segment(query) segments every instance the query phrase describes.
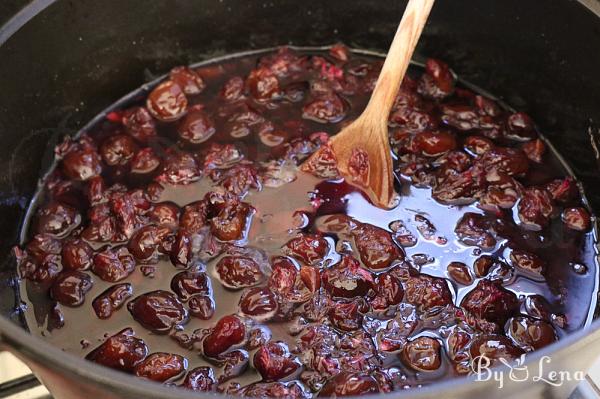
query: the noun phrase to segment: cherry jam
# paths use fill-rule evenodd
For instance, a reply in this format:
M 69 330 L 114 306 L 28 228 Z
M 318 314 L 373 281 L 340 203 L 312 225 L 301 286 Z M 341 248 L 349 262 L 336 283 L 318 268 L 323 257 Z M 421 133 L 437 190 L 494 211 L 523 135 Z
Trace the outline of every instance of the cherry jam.
M 470 373 L 472 359 L 483 354 L 493 363 L 542 348 L 589 323 L 595 303 L 597 273 L 593 221 L 576 182 L 527 114 L 514 111 L 460 82 L 444 62 L 430 58 L 422 68 L 413 66 L 404 80 L 388 120 L 400 204 L 392 210 L 376 209 L 361 192 L 342 180 L 330 153 L 311 161 L 310 174 L 298 167 L 364 110 L 383 63 L 379 57 L 337 45 L 327 50 L 279 49 L 172 69 L 166 78 L 137 91 L 114 105 L 74 138 L 67 138 L 55 148 L 56 160 L 31 208 L 24 243 L 14 249 L 30 331 L 60 348 L 107 367 L 183 389 L 262 397 L 309 397 L 356 395 L 414 388 Z

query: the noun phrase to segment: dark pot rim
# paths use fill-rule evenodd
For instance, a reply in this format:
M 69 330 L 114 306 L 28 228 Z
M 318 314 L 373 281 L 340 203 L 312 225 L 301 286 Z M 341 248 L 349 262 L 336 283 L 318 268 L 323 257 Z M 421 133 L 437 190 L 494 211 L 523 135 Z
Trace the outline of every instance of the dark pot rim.
M 113 394 L 125 393 L 139 397 L 154 399 L 173 397 L 184 399 L 193 399 L 214 397 L 218 395 L 179 389 L 175 390 L 162 384 L 139 378 L 99 365 L 67 352 L 63 351 L 38 337 L 30 334 L 9 319 L 0 315 L 0 349 L 6 349 L 27 360 L 28 359 L 38 365 L 77 379 L 83 383 L 92 383 L 102 387 L 110 387 Z M 588 326 L 572 333 L 544 348 L 528 354 L 523 366 L 540 364 L 544 357 L 550 357 L 562 350 L 566 352 L 562 356 L 568 356 L 568 349 L 587 345 L 592 341 L 600 337 L 600 317 Z M 423 387 L 417 390 L 397 391 L 386 394 L 386 398 L 414 398 L 437 397 L 453 392 L 460 392 L 460 388 L 483 382 L 477 382 L 475 375 L 448 379 Z M 0 28 L 0 46 L 34 17 L 58 0 L 33 0 Z M 596 15 L 600 18 L 600 1 L 596 0 L 575 0 Z M 509 370 L 503 366 L 494 370 Z M 568 370 L 572 372 L 579 371 L 587 372 L 587 370 Z

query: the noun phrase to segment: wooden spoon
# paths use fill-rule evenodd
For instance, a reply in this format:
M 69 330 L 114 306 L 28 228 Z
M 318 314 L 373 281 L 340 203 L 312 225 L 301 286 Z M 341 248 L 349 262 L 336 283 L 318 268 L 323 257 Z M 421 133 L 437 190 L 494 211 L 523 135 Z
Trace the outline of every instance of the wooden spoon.
M 435 0 L 410 0 L 405 11 L 389 50 L 370 100 L 364 111 L 357 119 L 331 139 L 328 144 L 315 153 L 302 166 L 302 170 L 311 171 L 311 163 L 319 162 L 320 157 L 335 157 L 338 170 L 348 182 L 362 189 L 376 206 L 387 208 L 393 207 L 398 199 L 393 186 L 393 168 L 387 127 L 389 114 L 417 43 Z

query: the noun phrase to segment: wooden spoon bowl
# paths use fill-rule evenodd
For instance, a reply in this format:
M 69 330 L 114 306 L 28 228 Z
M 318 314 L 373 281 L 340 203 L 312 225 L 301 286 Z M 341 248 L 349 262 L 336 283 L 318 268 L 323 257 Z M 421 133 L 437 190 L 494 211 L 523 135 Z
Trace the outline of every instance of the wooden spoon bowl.
M 410 0 L 408 4 L 391 45 L 368 105 L 359 117 L 330 140 L 328 144 L 315 153 L 302 165 L 302 170 L 310 172 L 310 164 L 324 156 L 324 151 L 329 152 L 326 156 L 335 158 L 339 172 L 347 181 L 363 190 L 375 205 L 384 208 L 394 207 L 398 201 L 393 184 L 393 167 L 387 126 L 389 115 L 413 53 L 434 2 L 434 0 Z

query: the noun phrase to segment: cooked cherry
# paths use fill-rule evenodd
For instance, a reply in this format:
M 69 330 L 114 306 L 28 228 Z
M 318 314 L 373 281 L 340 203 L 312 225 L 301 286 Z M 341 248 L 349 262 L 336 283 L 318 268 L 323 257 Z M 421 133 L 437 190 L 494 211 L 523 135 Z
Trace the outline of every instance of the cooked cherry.
M 316 292 L 320 288 L 321 282 L 320 272 L 318 268 L 310 266 L 302 266 L 300 270 L 300 278 L 308 290 L 312 293 Z
M 401 283 L 399 279 L 391 273 L 386 272 L 377 276 L 375 282 L 375 290 L 377 294 L 372 300 L 371 304 L 375 310 L 382 310 L 387 308 L 392 305 L 398 305 L 402 300 L 404 295 L 404 291 Z
M 124 303 L 133 295 L 133 288 L 131 284 L 127 283 L 122 283 L 110 287 L 94 299 L 92 303 L 93 308 L 98 318 L 103 319 L 110 318 L 115 311 L 121 308 Z
M 468 360 L 469 356 L 467 351 L 468 347 L 472 340 L 471 335 L 459 328 L 455 328 L 450 334 L 447 341 L 448 345 L 448 355 L 450 359 L 456 362 L 460 362 L 466 360 Z
M 91 147 L 78 150 L 73 150 L 66 154 L 62 160 L 61 164 L 63 172 L 70 178 L 76 180 L 85 181 L 97 176 L 102 172 L 102 168 L 98 154 Z
M 521 348 L 526 351 L 530 351 L 539 349 L 552 343 L 557 340 L 556 332 L 550 323 L 543 321 L 534 319 L 527 317 L 515 317 L 508 321 L 507 326 L 507 335 Z
M 182 304 L 172 293 L 161 290 L 156 290 L 136 297 L 133 301 L 129 302 L 127 306 L 134 319 L 146 328 L 153 332 L 161 334 L 166 333 L 174 326 L 184 324 L 187 320 L 188 316 L 187 311 Z
M 258 174 L 258 170 L 252 165 L 242 165 L 238 164 L 224 171 L 219 171 L 219 173 L 211 173 L 211 177 L 219 183 L 227 191 L 240 197 L 243 197 L 251 188 L 260 190 L 261 186 L 260 178 Z
M 344 62 L 348 61 L 349 57 L 349 49 L 344 45 L 340 43 L 339 43 L 332 46 L 329 51 L 329 54 L 336 59 L 340 61 Z
M 319 393 L 319 397 L 337 397 L 354 396 L 379 393 L 380 391 L 377 381 L 373 376 L 363 374 L 342 372 L 328 381 Z
M 208 367 L 198 367 L 188 372 L 181 386 L 188 389 L 196 391 L 202 391 L 207 392 L 212 391 L 215 387 L 217 383 L 212 368 Z
M 265 163 L 261 178 L 264 186 L 271 188 L 277 188 L 296 180 L 297 174 L 294 170 L 290 170 L 287 166 L 287 162 L 283 161 L 273 160 L 271 162 Z
M 133 197 L 127 193 L 117 193 L 111 198 L 110 205 L 110 215 L 114 217 L 117 236 L 112 238 L 116 241 L 120 241 L 126 238 L 130 238 L 134 233 L 136 226 L 136 208 Z
M 530 160 L 537 163 L 542 163 L 543 158 L 542 158 L 546 150 L 546 146 L 541 139 L 536 139 L 525 143 L 522 147 L 523 151 Z
M 426 131 L 437 127 L 436 119 L 430 114 L 425 111 L 406 106 L 401 106 L 390 112 L 389 122 L 389 126 L 394 127 L 401 128 L 403 132 L 412 133 L 417 133 Z
M 100 204 L 89 209 L 88 215 L 90 219 L 90 225 L 84 229 L 81 236 L 89 241 L 104 242 L 110 241 L 116 237 L 117 233 L 117 220 L 112 214 L 110 207 L 106 204 Z M 68 250 L 71 251 L 72 247 Z
M 332 93 L 331 94 L 322 96 L 307 104 L 303 108 L 303 117 L 321 123 L 336 123 L 342 120 L 346 114 L 346 107 L 343 100 L 336 94 Z
M 147 190 L 148 199 L 152 200 L 153 201 L 159 201 L 160 197 L 164 191 L 165 187 L 159 183 L 154 181 L 148 183 Z
M 225 256 L 216 264 L 216 270 L 219 276 L 221 282 L 226 288 L 237 289 L 254 286 L 262 280 L 263 274 L 258 264 L 252 259 L 247 257 L 231 256 Z
M 59 257 L 51 254 L 44 257 L 44 259 L 40 262 L 28 256 L 25 251 L 22 250 L 18 247 L 14 247 L 13 250 L 18 265 L 20 276 L 28 280 L 40 283 L 48 283 L 54 280 L 62 270 Z
M 235 101 L 243 98 L 244 86 L 244 81 L 240 76 L 235 76 L 226 81 L 219 94 L 227 101 Z
M 53 284 L 50 291 L 53 298 L 63 305 L 72 307 L 76 307 L 82 305 L 85 299 L 86 294 L 93 286 L 92 278 L 86 273 L 79 271 L 68 271 L 60 274 Z
M 247 110 L 230 116 L 226 125 L 226 131 L 228 135 L 235 139 L 239 139 L 247 136 L 253 134 L 260 136 L 264 134 L 273 132 L 274 128 L 274 124 L 270 121 L 266 120 L 263 116 L 251 110 Z
M 252 71 L 246 80 L 246 84 L 255 100 L 264 101 L 273 100 L 281 95 L 279 82 L 276 76 L 269 70 L 265 68 L 260 68 Z
M 243 292 L 243 293 L 240 299 L 239 307 L 241 312 L 245 315 L 260 321 L 266 320 L 274 316 L 278 307 L 275 295 L 267 288 L 258 288 L 251 288 Z
M 483 249 L 491 249 L 495 247 L 496 243 L 495 237 L 490 232 L 490 227 L 488 221 L 483 216 L 474 213 L 468 212 L 459 220 L 454 230 L 460 241 L 467 245 L 477 246 Z
M 282 98 L 288 101 L 293 103 L 297 103 L 303 101 L 305 97 L 306 92 L 309 86 L 307 82 L 294 82 L 283 87 L 282 92 Z
M 446 280 L 442 278 L 433 277 L 425 274 L 418 274 L 420 275 L 410 277 L 405 281 L 404 290 L 406 301 L 424 310 L 428 310 L 433 308 L 447 305 L 452 303 L 452 296 Z
M 324 288 L 334 296 L 348 298 L 365 296 L 373 287 L 375 283 L 372 275 L 367 269 L 363 268 L 356 259 L 348 255 L 344 255 L 339 263 L 323 271 L 322 278 Z
M 476 277 L 487 277 L 492 280 L 495 279 L 500 279 L 506 282 L 511 281 L 514 273 L 514 268 L 511 267 L 503 261 L 488 255 L 482 255 L 473 263 L 473 267 Z
M 435 238 L 434 234 L 438 231 L 431 221 L 422 215 L 417 214 L 414 219 L 417 224 L 417 229 L 422 236 L 427 240 L 431 240 Z
M 170 259 L 173 265 L 179 267 L 186 267 L 192 259 L 193 254 L 192 251 L 192 235 L 185 230 L 179 230 L 171 246 Z
M 549 193 L 545 190 L 533 187 L 524 189 L 521 199 L 518 204 L 518 217 L 523 227 L 529 230 L 539 231 L 549 223 L 549 220 L 555 210 Z
M 187 109 L 188 102 L 182 89 L 178 84 L 172 81 L 165 81 L 157 86 L 148 96 L 146 104 L 149 112 L 157 119 L 164 122 L 170 122 L 178 119 L 183 116 Z
M 303 71 L 305 67 L 306 57 L 300 56 L 293 51 L 286 47 L 281 47 L 278 51 L 271 55 L 267 55 L 260 58 L 259 63 L 259 67 L 268 69 L 271 72 L 277 76 L 283 78 L 295 73 Z
M 533 278 L 541 278 L 545 270 L 545 262 L 535 254 L 526 251 L 518 250 L 512 250 L 510 254 L 510 259 L 512 264 L 516 269 L 521 271 Z
M 90 205 L 96 205 L 106 200 L 108 195 L 106 184 L 104 179 L 100 176 L 96 176 L 88 180 L 84 191 Z
M 482 336 L 473 341 L 470 347 L 470 354 L 473 359 L 479 359 L 481 355 L 486 357 L 488 361 L 491 361 L 491 365 L 496 365 L 500 364 L 498 360 L 503 359 L 508 362 L 509 362 L 520 357 L 523 351 L 515 346 L 509 339 L 504 336 L 492 335 L 490 336 Z M 482 364 L 486 364 L 486 360 L 482 360 Z
M 436 339 L 424 336 L 411 340 L 404 348 L 403 353 L 403 359 L 408 366 L 418 371 L 433 371 L 438 369 L 441 364 L 441 347 L 440 342 Z
M 285 244 L 284 250 L 288 255 L 308 264 L 314 264 L 323 260 L 329 249 L 329 245 L 326 240 L 322 237 L 314 235 L 300 235 Z
M 203 342 L 203 351 L 206 356 L 211 357 L 215 357 L 226 351 L 230 348 L 243 342 L 246 335 L 246 329 L 243 322 L 236 316 L 232 315 L 228 315 L 223 317 L 218 321 L 209 334 L 205 338 Z
M 488 98 L 481 95 L 475 95 L 475 103 L 478 108 L 480 113 L 484 115 L 495 117 L 501 115 L 501 110 L 496 102 Z
M 535 294 L 537 295 L 527 295 L 525 302 L 525 309 L 527 314 L 537 319 L 540 319 L 546 321 L 550 321 L 551 317 L 549 310 L 549 305 L 546 299 L 543 296 Z
M 271 338 L 271 332 L 263 327 L 259 327 L 249 331 L 248 336 L 248 342 L 246 346 L 249 350 L 257 349 L 259 347 L 266 344 Z
M 328 83 L 331 84 L 331 90 L 335 90 L 336 86 L 336 83 L 344 78 L 344 70 L 322 57 L 318 56 L 314 56 L 311 58 L 312 66 L 314 69 L 319 71 L 319 76 L 323 79 L 317 79 L 313 81 L 313 85 L 323 84 L 324 85 Z M 329 91 L 325 89 L 313 89 L 312 92 L 316 94 L 319 93 L 326 93 Z
M 413 320 L 399 319 L 393 319 L 388 321 L 384 329 L 381 329 L 377 334 L 377 341 L 380 349 L 385 352 L 396 352 L 404 348 L 407 342 L 407 338 L 416 326 L 416 322 Z
M 299 368 L 300 364 L 298 360 L 290 353 L 286 344 L 282 342 L 269 342 L 258 350 L 254 356 L 253 361 L 254 366 L 261 375 L 264 381 L 277 381 L 293 373 Z
M 196 294 L 209 295 L 211 291 L 210 281 L 204 272 L 189 270 L 178 273 L 172 278 L 170 286 L 172 291 L 182 300 L 186 301 L 191 298 L 191 296 Z
M 204 227 L 207 223 L 207 218 L 209 210 L 209 205 L 207 201 L 197 201 L 187 205 L 183 208 L 183 212 L 180 219 L 180 227 L 185 230 L 191 233 L 198 233 L 202 227 Z
M 163 226 L 147 225 L 136 231 L 129 241 L 128 248 L 130 252 L 138 261 L 142 261 L 152 263 L 156 261 L 157 251 L 159 247 L 167 238 L 171 234 L 171 230 L 167 227 Z
M 568 208 L 563 211 L 562 216 L 562 220 L 566 227 L 573 230 L 580 231 L 585 231 L 589 230 L 591 223 L 589 214 L 585 208 L 579 207 L 573 208 Z
M 333 326 L 342 331 L 352 331 L 360 329 L 362 327 L 363 319 L 363 314 L 369 309 L 362 298 L 352 298 L 354 299 L 339 300 L 334 302 L 328 312 L 329 320 Z
M 475 201 L 476 197 L 480 195 L 484 188 L 484 170 L 480 167 L 476 165 L 468 169 L 458 173 L 452 172 L 440 181 L 434 188 L 432 192 L 432 197 L 443 204 L 462 205 L 469 204 Z
M 62 203 L 56 202 L 51 202 L 43 207 L 38 209 L 36 216 L 35 231 L 39 234 L 47 234 L 51 236 L 61 238 L 67 235 L 81 223 L 81 215 L 72 207 Z
M 299 399 L 304 399 L 309 397 L 307 393 L 303 389 L 297 382 L 273 382 L 269 383 L 254 383 L 244 387 L 240 393 L 247 397 L 267 398 L 265 397 L 274 398 Z
M 230 167 L 239 162 L 245 157 L 236 146 L 231 144 L 222 145 L 216 144 L 212 144 L 205 155 L 203 166 L 205 170 L 218 169 L 224 169 Z
M 155 223 L 159 225 L 167 226 L 172 228 L 176 227 L 179 223 L 180 210 L 178 206 L 174 203 L 170 202 L 162 202 L 160 203 L 154 204 L 152 208 L 148 213 L 151 222 Z
M 218 357 L 221 363 L 222 373 L 219 377 L 219 381 L 220 383 L 229 379 L 240 376 L 247 369 L 249 362 L 249 356 L 247 352 L 243 350 L 233 350 Z
M 133 257 L 125 247 L 121 247 L 117 249 L 107 248 L 99 252 L 94 255 L 92 267 L 91 269 L 93 273 L 99 276 L 102 280 L 110 282 L 117 282 L 129 276 L 135 270 L 135 261 Z
M 215 312 L 215 304 L 213 300 L 210 296 L 204 295 L 193 295 L 188 301 L 188 306 L 190 315 L 194 317 L 198 318 L 202 320 L 206 320 L 211 319 Z
M 441 168 L 439 172 L 440 177 L 451 175 L 457 172 L 466 172 L 470 170 L 473 175 L 479 172 L 478 168 L 470 168 L 473 164 L 472 158 L 464 152 L 459 150 L 453 150 L 455 151 L 450 151 L 439 158 L 434 162 L 440 165 Z
M 119 134 L 110 137 L 105 140 L 100 147 L 99 152 L 104 162 L 110 166 L 118 166 L 127 165 L 134 157 L 137 151 L 137 146 L 134 141 L 130 136 L 123 134 Z
M 478 282 L 477 286 L 464 297 L 461 303 L 461 307 L 480 318 L 503 325 L 507 319 L 519 310 L 519 301 L 514 293 L 502 287 L 501 281 L 497 280 L 492 281 L 484 279 Z
M 176 152 L 171 154 L 165 159 L 162 173 L 159 177 L 159 179 L 171 184 L 188 184 L 197 180 L 201 177 L 201 170 L 195 158 L 191 154 L 184 152 Z
M 155 154 L 152 148 L 147 147 L 142 149 L 135 154 L 132 159 L 130 165 L 130 169 L 132 174 L 137 175 L 149 175 L 159 170 L 159 166 L 161 165 L 161 161 L 159 157 Z
M 110 337 L 102 344 L 87 355 L 86 358 L 87 359 L 105 366 L 121 370 L 130 372 L 147 356 L 148 350 L 146 345 L 142 339 L 134 337 L 134 333 L 131 328 L 127 328 Z
M 284 257 L 279 257 L 272 260 L 272 271 L 269 280 L 268 285 L 271 290 L 272 291 L 284 297 L 294 289 L 298 272 L 297 266 L 288 258 Z
M 187 360 L 179 355 L 162 352 L 158 352 L 149 355 L 141 362 L 136 365 L 134 369 L 134 373 L 136 376 L 146 378 L 154 381 L 163 382 L 175 378 L 183 373 L 187 367 Z
M 404 254 L 403 250 L 396 246 L 388 232 L 375 226 L 368 224 L 361 224 L 352 231 L 355 243 L 359 252 L 361 261 L 368 267 L 376 270 L 388 268 L 395 260 L 404 261 Z
M 429 94 L 437 94 L 431 97 L 445 96 L 452 92 L 454 84 L 454 77 L 447 64 L 437 59 L 428 59 L 426 62 L 426 74 L 423 76 L 430 76 L 433 80 L 434 83 L 437 88 L 436 93 L 426 93 Z
M 141 267 L 140 265 L 140 270 L 143 275 L 144 276 L 150 278 L 154 278 L 157 270 L 156 266 L 150 265 L 142 265 Z
M 38 262 L 42 263 L 48 256 L 61 254 L 61 243 L 59 240 L 48 234 L 36 234 L 26 245 L 25 247 L 27 254 L 31 256 Z
M 447 269 L 448 276 L 453 280 L 460 284 L 465 285 L 469 285 L 473 282 L 473 278 L 469 269 L 465 263 L 459 262 L 452 262 L 448 264 Z
M 470 136 L 465 139 L 464 145 L 466 150 L 472 154 L 476 156 L 482 155 L 491 150 L 494 146 L 493 142 L 486 138 L 479 136 Z
M 178 124 L 178 131 L 179 137 L 186 142 L 192 144 L 199 144 L 209 139 L 216 131 L 216 130 L 213 120 L 200 108 L 194 105 Z
M 393 233 L 393 239 L 399 244 L 404 247 L 411 247 L 416 245 L 418 240 L 413 234 L 405 225 L 402 221 L 398 220 L 390 223 L 390 228 Z
M 527 141 L 531 139 L 536 137 L 537 135 L 534 129 L 533 122 L 529 116 L 521 112 L 519 112 L 510 115 L 507 120 L 507 129 L 505 133 L 505 136 L 511 139 L 519 141 Z
M 70 270 L 87 270 L 92 266 L 93 258 L 93 250 L 89 244 L 80 239 L 67 240 L 63 245 L 61 253 L 62 263 L 64 268 Z
M 186 95 L 195 95 L 201 93 L 204 89 L 206 85 L 197 70 L 192 69 L 188 67 L 182 66 L 173 68 L 170 72 L 169 75 L 170 80 L 176 83 Z
M 486 171 L 495 171 L 501 173 L 505 173 L 511 176 L 518 176 L 526 174 L 529 169 L 529 162 L 527 157 L 523 151 L 505 147 L 495 147 L 484 153 L 480 158 L 481 164 Z
M 511 209 L 516 203 L 519 198 L 521 186 L 513 179 L 505 175 L 499 175 L 490 174 L 486 177 L 492 181 L 489 181 L 490 185 L 485 193 L 480 197 L 478 207 L 486 211 L 497 215 L 501 215 L 503 209 Z
M 235 203 L 236 202 L 226 204 L 217 215 L 210 219 L 211 229 L 212 233 L 219 239 L 223 241 L 230 241 L 242 239 L 250 216 L 252 212 L 251 206 L 243 202 Z
M 443 131 L 436 132 L 432 131 L 425 131 L 415 135 L 413 141 L 413 145 L 415 148 L 421 155 L 429 157 L 436 157 L 455 149 L 457 145 L 455 137 L 450 133 Z
M 552 181 L 545 186 L 546 192 L 547 190 L 552 199 L 560 203 L 567 203 L 571 201 L 578 195 L 579 191 L 576 183 L 574 179 L 570 176 L 563 179 L 556 179 Z
M 157 136 L 156 127 L 151 115 L 145 107 L 135 107 L 124 111 L 122 122 L 125 127 L 127 133 L 139 142 L 144 143 Z

